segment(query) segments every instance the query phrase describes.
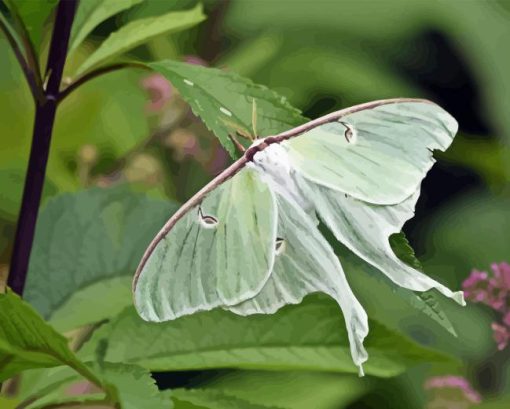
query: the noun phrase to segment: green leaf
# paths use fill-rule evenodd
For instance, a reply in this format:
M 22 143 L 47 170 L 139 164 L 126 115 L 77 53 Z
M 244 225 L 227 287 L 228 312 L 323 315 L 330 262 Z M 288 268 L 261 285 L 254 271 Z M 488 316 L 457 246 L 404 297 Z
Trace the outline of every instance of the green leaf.
M 131 295 L 127 288 L 145 248 L 159 229 L 177 208 L 174 204 L 166 201 L 149 199 L 142 194 L 132 193 L 126 186 L 110 189 L 93 188 L 74 194 L 63 194 L 49 201 L 40 214 L 36 230 L 35 243 L 31 258 L 24 296 L 43 316 L 48 318 L 55 314 L 55 319 L 60 330 L 68 330 L 86 324 L 96 322 L 117 314 L 119 310 L 132 303 Z
M 122 27 L 117 31 L 110 35 L 101 45 L 80 67 L 77 72 L 78 75 L 95 66 L 102 63 L 106 60 L 115 57 L 160 35 L 184 30 L 193 26 L 203 21 L 206 17 L 203 13 L 202 6 L 199 4 L 192 9 L 184 11 L 171 12 L 161 16 L 151 17 L 134 21 Z
M 0 320 L 2 324 L 0 328 L 0 381 L 7 379 L 26 369 L 52 367 L 62 365 L 70 366 L 88 379 L 97 381 L 96 377 L 78 359 L 70 350 L 67 345 L 67 340 L 50 326 L 24 301 L 8 289 L 5 294 L 0 294 Z
M 62 331 L 80 327 L 89 324 L 102 321 L 118 314 L 127 306 L 131 304 L 132 298 L 131 294 L 132 280 L 131 275 L 106 278 L 85 287 L 69 295 L 69 297 L 55 312 L 51 317 L 51 324 L 58 330 Z M 105 308 L 105 304 L 101 302 L 91 302 L 91 300 L 108 300 L 107 308 Z
M 171 403 L 169 399 L 166 395 L 159 392 L 154 380 L 148 371 L 140 367 L 133 365 L 116 364 L 105 362 L 96 371 L 103 381 L 110 395 L 120 404 L 120 408 L 125 409 L 171 409 Z
M 33 369 L 24 371 L 18 384 L 16 395 L 20 400 L 30 400 L 35 396 L 61 397 L 63 393 L 67 391 L 70 384 L 77 382 L 86 382 L 83 378 L 78 375 L 70 367 L 64 366 L 40 369 Z
M 395 292 L 412 306 L 423 312 L 453 335 L 458 336 L 451 322 L 441 307 L 436 291 L 432 290 L 421 293 L 415 293 L 400 287 L 395 287 Z M 419 271 L 423 271 L 423 267 L 421 263 L 416 257 L 413 249 L 410 245 L 404 233 L 402 232 L 390 236 L 390 245 L 397 256 L 406 263 Z
M 397 257 L 407 264 L 416 269 L 423 272 L 423 267 L 421 263 L 417 258 L 412 247 L 411 246 L 404 233 L 400 232 L 401 233 L 396 233 L 390 236 L 389 241 L 393 251 Z
M 14 27 L 14 25 L 12 21 L 12 16 L 10 16 L 4 11 L 3 7 L 0 7 L 0 22 L 3 23 L 3 24 L 5 28 L 12 37 L 20 50 L 24 49 L 23 48 L 23 45 L 18 33 L 16 31 Z
M 144 107 L 147 102 L 147 94 L 140 86 L 140 73 L 132 70 L 122 70 L 94 80 L 64 101 L 59 107 L 59 112 L 52 138 L 51 154 L 49 158 L 44 191 L 44 199 L 60 191 L 74 191 L 82 187 L 80 151 L 84 144 L 96 149 L 99 166 L 93 171 L 107 171 L 120 158 L 140 144 L 142 140 L 150 136 L 150 131 Z M 23 187 L 23 182 L 30 149 L 34 111 L 32 97 L 21 70 L 7 43 L 0 35 L 0 94 L 8 97 L 0 98 L 0 184 L 2 191 L 2 199 L 0 203 L 0 216 L 14 223 L 19 209 Z M 77 60 L 83 52 L 78 49 Z M 120 103 L 101 103 L 107 100 Z M 2 175 L 5 170 L 8 180 Z
M 104 362 L 95 362 L 86 366 L 101 382 L 104 393 L 83 395 L 70 397 L 68 393 L 70 385 L 83 381 L 65 367 L 51 369 L 46 371 L 46 377 L 41 377 L 40 371 L 30 371 L 28 379 L 28 385 L 25 384 L 25 373 L 22 379 L 21 392 L 24 399 L 29 399 L 34 396 L 42 397 L 28 407 L 28 409 L 37 409 L 46 405 L 61 404 L 80 400 L 91 404 L 97 401 L 98 404 L 107 402 L 118 402 L 120 409 L 137 409 L 141 408 L 154 409 L 171 409 L 172 405 L 169 396 L 164 393 L 159 393 L 154 380 L 148 371 L 138 366 Z
M 298 110 L 291 106 L 284 97 L 265 87 L 252 82 L 231 72 L 173 61 L 166 60 L 148 64 L 148 66 L 159 72 L 167 78 L 191 107 L 194 113 L 201 118 L 209 129 L 216 135 L 232 157 L 235 157 L 235 147 L 228 135 L 235 134 L 236 126 L 247 132 L 252 133 L 252 109 L 254 99 L 257 107 L 257 136 L 267 136 L 287 130 L 305 121 Z
M 246 400 L 220 392 L 222 391 L 207 389 L 174 389 L 172 392 L 172 397 L 176 404 L 176 409 L 183 407 L 178 402 L 186 402 L 190 403 L 196 407 L 212 409 L 279 409 L 275 406 L 252 403 Z
M 45 23 L 57 3 L 57 0 L 40 0 L 36 1 L 30 0 L 9 0 L 9 4 L 12 11 L 16 13 L 22 21 L 36 52 L 38 52 L 40 47 Z
M 101 339 L 108 340 L 104 359 L 108 361 L 134 363 L 154 371 L 183 370 L 217 368 L 234 368 L 276 370 L 308 370 L 357 373 L 358 369 L 354 366 L 349 350 L 349 344 L 341 312 L 332 299 L 318 298 L 307 298 L 302 305 L 285 307 L 273 315 L 258 315 L 243 317 L 220 310 L 196 314 L 165 323 L 151 323 L 142 321 L 131 306 L 95 334 L 89 342 L 94 346 Z M 420 363 L 447 359 L 444 355 L 422 347 L 372 320 L 370 324 L 370 333 L 365 344 L 369 354 L 369 361 L 364 365 L 365 373 L 385 377 L 397 375 L 411 366 Z
M 219 390 L 228 395 L 237 397 L 253 403 L 280 407 L 287 409 L 339 409 L 348 405 L 357 399 L 369 389 L 369 382 L 367 378 L 361 378 L 354 376 L 315 372 L 290 372 L 272 371 L 268 372 L 248 371 L 234 371 L 222 376 L 216 376 L 205 385 L 207 389 Z
M 137 4 L 138 4 L 145 0 L 117 0 L 113 1 L 103 0 L 87 0 L 79 2 L 79 3 L 76 15 L 73 24 L 71 35 L 69 51 L 70 52 L 77 48 L 92 30 L 101 23 L 110 17 Z

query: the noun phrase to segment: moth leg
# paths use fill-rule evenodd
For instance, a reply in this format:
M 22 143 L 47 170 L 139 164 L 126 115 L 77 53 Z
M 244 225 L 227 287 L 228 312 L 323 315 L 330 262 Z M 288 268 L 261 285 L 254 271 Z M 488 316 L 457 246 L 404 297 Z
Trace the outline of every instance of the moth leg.
M 246 150 L 246 148 L 238 141 L 236 137 L 230 134 L 229 133 L 229 137 L 232 141 L 236 147 L 240 152 L 243 155 Z

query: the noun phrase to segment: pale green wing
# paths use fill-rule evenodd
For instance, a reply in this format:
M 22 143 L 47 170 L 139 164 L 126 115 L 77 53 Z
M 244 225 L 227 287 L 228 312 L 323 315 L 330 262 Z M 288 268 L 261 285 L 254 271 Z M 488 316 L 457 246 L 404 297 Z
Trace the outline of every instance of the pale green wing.
M 390 206 L 372 205 L 351 197 L 345 194 L 310 182 L 303 178 L 298 178 L 298 182 L 305 196 L 311 199 L 319 215 L 338 240 L 358 256 L 381 271 L 390 279 L 399 286 L 415 291 L 426 291 L 434 288 L 446 296 L 452 298 L 461 305 L 465 304 L 462 292 L 453 292 L 446 287 L 419 271 L 402 262 L 394 253 L 389 242 L 389 236 L 400 231 L 404 223 L 414 215 L 414 208 L 419 195 L 419 190 L 399 204 Z
M 193 207 L 179 219 L 167 233 L 158 237 L 151 247 L 135 278 L 134 289 L 134 302 L 139 313 L 145 320 L 154 321 L 169 320 L 198 311 L 236 304 L 257 294 L 268 279 L 274 265 L 277 221 L 276 201 L 272 192 L 254 169 L 244 168 L 237 175 L 220 185 L 206 196 L 199 205 Z
M 226 309 L 240 315 L 261 314 L 273 313 L 286 304 L 299 304 L 305 295 L 312 293 L 321 292 L 329 295 L 337 301 L 343 312 L 348 332 L 352 357 L 355 364 L 359 367 L 362 375 L 362 363 L 366 361 L 368 356 L 363 344 L 364 339 L 368 333 L 368 322 L 366 313 L 351 290 L 339 261 L 328 243 L 321 234 L 312 218 L 305 213 L 300 206 L 277 195 L 278 211 L 278 248 L 273 273 L 259 294 L 253 298 Z
M 404 102 L 382 101 L 379 105 L 376 103 L 354 108 L 349 112 L 328 115 L 328 123 L 316 126 L 311 123 L 305 131 L 290 138 L 282 143 L 288 150 L 292 167 L 309 180 L 373 204 L 394 204 L 402 202 L 417 190 L 421 181 L 434 162 L 432 149 L 444 150 L 450 145 L 457 130 L 457 124 L 454 118 L 437 105 L 424 101 Z

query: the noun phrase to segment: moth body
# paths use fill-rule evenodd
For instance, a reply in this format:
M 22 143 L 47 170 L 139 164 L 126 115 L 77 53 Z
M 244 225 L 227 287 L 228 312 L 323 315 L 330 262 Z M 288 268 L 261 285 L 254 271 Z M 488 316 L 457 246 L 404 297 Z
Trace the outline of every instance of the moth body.
M 313 211 L 313 207 L 311 201 L 306 198 L 297 182 L 297 175 L 291 165 L 289 156 L 285 147 L 275 142 L 265 149 L 256 153 L 253 157 L 253 161 L 247 165 L 257 170 L 264 180 L 270 187 L 274 191 L 297 204 L 307 213 Z

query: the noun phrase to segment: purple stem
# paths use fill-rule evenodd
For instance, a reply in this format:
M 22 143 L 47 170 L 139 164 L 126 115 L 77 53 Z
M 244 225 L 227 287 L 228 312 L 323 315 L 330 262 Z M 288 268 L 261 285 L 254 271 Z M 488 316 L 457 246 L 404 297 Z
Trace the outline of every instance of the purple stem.
M 58 99 L 63 71 L 66 59 L 71 28 L 77 6 L 78 0 L 60 0 L 56 13 L 45 76 L 48 80 L 42 101 L 36 103 L 36 110 L 32 138 L 32 143 L 19 216 L 7 284 L 17 294 L 22 295 L 25 284 L 34 237 L 36 223 L 43 187 Z

